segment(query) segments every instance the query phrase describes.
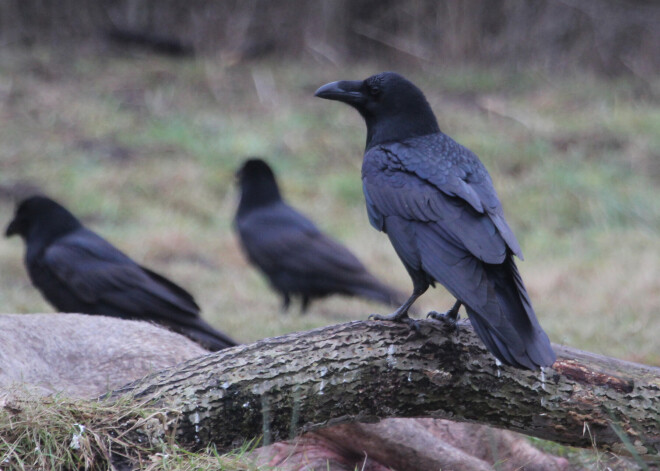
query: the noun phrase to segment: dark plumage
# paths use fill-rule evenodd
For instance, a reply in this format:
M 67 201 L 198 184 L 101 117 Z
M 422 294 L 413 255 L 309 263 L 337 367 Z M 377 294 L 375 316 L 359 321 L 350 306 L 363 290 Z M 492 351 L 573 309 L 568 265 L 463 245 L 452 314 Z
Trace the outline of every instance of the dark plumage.
M 191 338 L 210 350 L 218 350 L 236 345 L 236 342 L 223 333 L 216 330 L 200 318 L 198 306 L 191 295 L 183 289 L 157 273 L 140 266 L 105 240 L 82 225 L 80 221 L 66 209 L 54 201 L 44 196 L 34 196 L 26 199 L 17 206 L 15 217 L 6 229 L 6 237 L 19 234 L 26 243 L 25 263 L 33 284 L 54 307 L 61 312 L 95 314 L 156 322 Z
M 444 316 L 455 322 L 461 303 L 465 306 L 474 329 L 491 352 L 505 364 L 532 369 L 553 364 L 555 356 L 547 336 L 539 324 L 513 258 L 514 254 L 522 258 L 521 249 L 505 218 L 489 174 L 476 155 L 441 132 L 432 110 L 421 91 L 413 84 L 398 74 L 385 72 L 360 81 L 342 81 L 330 83 L 317 90 L 316 96 L 349 104 L 364 117 L 367 127 L 367 138 L 362 170 L 363 187 L 370 222 L 377 229 L 386 233 L 413 280 L 414 288 L 412 296 L 394 314 L 375 318 L 408 322 L 407 310 L 436 280 L 444 285 L 458 301 Z
M 348 249 L 322 233 L 311 221 L 282 200 L 274 174 L 267 163 L 259 159 L 251 159 L 246 161 L 238 172 L 241 196 L 235 219 L 235 227 L 239 235 L 242 246 L 250 262 L 259 268 L 268 278 L 273 288 L 283 296 L 283 309 L 288 309 L 291 296 L 301 296 L 303 313 L 311 300 L 333 294 L 353 295 L 395 305 L 403 298 L 400 294 L 377 280 Z

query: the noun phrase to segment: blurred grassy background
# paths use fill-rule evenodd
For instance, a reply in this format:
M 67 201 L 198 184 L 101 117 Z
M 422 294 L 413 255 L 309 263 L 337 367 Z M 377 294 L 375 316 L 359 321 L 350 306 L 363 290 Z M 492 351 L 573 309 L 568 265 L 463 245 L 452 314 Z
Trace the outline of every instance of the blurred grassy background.
M 435 65 L 404 67 L 381 61 L 347 65 L 267 59 L 230 65 L 213 58 L 170 59 L 144 54 L 99 53 L 94 49 L 34 48 L 0 49 L 0 217 L 3 227 L 13 217 L 14 195 L 38 189 L 60 201 L 92 228 L 139 262 L 162 273 L 193 292 L 209 322 L 244 341 L 365 317 L 372 312 L 385 312 L 388 308 L 352 299 L 333 298 L 313 303 L 307 316 L 280 313 L 280 300 L 256 271 L 246 265 L 231 226 L 237 198 L 233 173 L 245 157 L 259 155 L 273 164 L 288 200 L 354 251 L 377 276 L 407 292 L 412 284 L 385 236 L 369 227 L 361 190 L 360 169 L 365 133 L 361 117 L 348 107 L 315 99 L 312 91 L 330 80 L 362 78 L 388 68 L 405 74 L 425 91 L 444 131 L 477 153 L 489 170 L 527 260 L 519 264 L 541 322 L 554 342 L 660 366 L 660 107 L 656 98 L 639 92 L 636 81 L 627 78 L 605 79 L 585 71 L 551 75 L 533 67 L 517 68 Z M 0 304 L 3 312 L 46 312 L 52 310 L 31 286 L 23 265 L 23 244 L 17 239 L 0 241 Z M 442 287 L 428 292 L 418 303 L 421 309 L 447 309 L 452 301 Z M 657 90 L 660 83 L 656 76 L 648 85 Z

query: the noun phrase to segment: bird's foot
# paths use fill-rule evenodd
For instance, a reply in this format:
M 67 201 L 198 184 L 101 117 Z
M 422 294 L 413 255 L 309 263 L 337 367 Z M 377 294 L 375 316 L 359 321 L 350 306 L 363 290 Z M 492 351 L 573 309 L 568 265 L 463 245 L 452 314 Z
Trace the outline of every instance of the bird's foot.
M 413 319 L 409 317 L 406 311 L 396 311 L 388 315 L 373 314 L 369 315 L 368 320 L 387 321 L 402 323 L 407 324 L 411 330 L 419 331 L 420 327 L 418 321 Z
M 458 331 L 458 321 L 460 317 L 457 312 L 455 312 L 451 309 L 445 312 L 430 311 L 427 315 L 427 318 L 431 318 L 439 321 L 444 323 L 450 327 L 451 331 Z

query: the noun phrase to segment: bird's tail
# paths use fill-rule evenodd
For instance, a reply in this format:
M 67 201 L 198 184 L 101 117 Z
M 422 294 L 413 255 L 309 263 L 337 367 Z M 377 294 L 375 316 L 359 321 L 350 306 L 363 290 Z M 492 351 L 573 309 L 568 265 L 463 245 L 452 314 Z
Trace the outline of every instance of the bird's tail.
M 239 343 L 221 331 L 217 330 L 201 319 L 198 318 L 193 321 L 184 325 L 180 324 L 173 326 L 174 330 L 184 335 L 198 343 L 210 351 L 217 351 L 239 345 Z
M 547 335 L 538 322 L 530 300 L 512 256 L 508 255 L 504 263 L 497 265 L 483 264 L 490 285 L 489 292 L 489 311 L 496 308 L 499 312 L 498 323 L 488 321 L 495 318 L 491 312 L 483 315 L 466 305 L 469 318 L 476 332 L 492 354 L 502 362 L 516 367 L 536 370 L 540 367 L 551 366 L 556 358 Z

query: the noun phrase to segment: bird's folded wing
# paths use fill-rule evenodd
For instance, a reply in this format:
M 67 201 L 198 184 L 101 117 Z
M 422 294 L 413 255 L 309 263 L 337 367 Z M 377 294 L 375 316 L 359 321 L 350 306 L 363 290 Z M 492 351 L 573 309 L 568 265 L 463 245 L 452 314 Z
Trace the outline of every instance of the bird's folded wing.
M 189 294 L 181 295 L 184 290 L 168 280 L 150 271 L 145 271 L 128 257 L 103 239 L 90 231 L 82 230 L 63 238 L 48 248 L 44 255 L 44 263 L 53 274 L 81 301 L 91 304 L 106 304 L 129 314 L 140 315 L 146 312 L 156 311 L 167 317 L 167 310 L 175 310 L 177 315 L 186 314 L 197 318 L 198 308 Z
M 399 172 L 395 175 L 376 174 L 364 176 L 363 184 L 370 220 L 381 230 L 385 216 L 397 216 L 408 221 L 421 222 L 433 227 L 433 231 L 442 234 L 443 238 L 458 248 L 466 251 L 484 262 L 494 264 L 503 262 L 507 252 L 507 245 L 497 228 L 487 213 L 479 213 L 469 204 L 457 196 L 449 196 L 430 183 L 420 179 L 414 174 Z
M 449 197 L 447 202 L 466 211 L 465 217 L 476 219 L 485 218 L 484 223 L 492 223 L 500 236 L 506 243 L 513 253 L 522 259 L 522 252 L 515 236 L 505 219 L 502 207 L 489 175 L 477 157 L 469 150 L 445 135 L 424 136 L 412 140 L 407 144 L 393 143 L 371 149 L 364 159 L 390 167 L 393 172 L 384 172 L 388 179 L 402 179 L 394 184 L 413 185 L 416 181 L 420 187 L 427 183 L 431 192 L 438 191 Z M 436 209 L 447 211 L 446 206 L 436 204 Z M 411 180 L 405 178 L 407 173 Z
M 303 227 L 292 224 L 286 220 L 271 220 L 267 223 L 253 219 L 239 224 L 242 240 L 249 257 L 266 271 L 275 270 L 284 270 L 290 273 L 310 277 L 330 277 L 334 274 L 340 276 L 356 272 L 364 272 L 365 268 L 354 255 L 339 243 L 324 235 L 315 228 Z

